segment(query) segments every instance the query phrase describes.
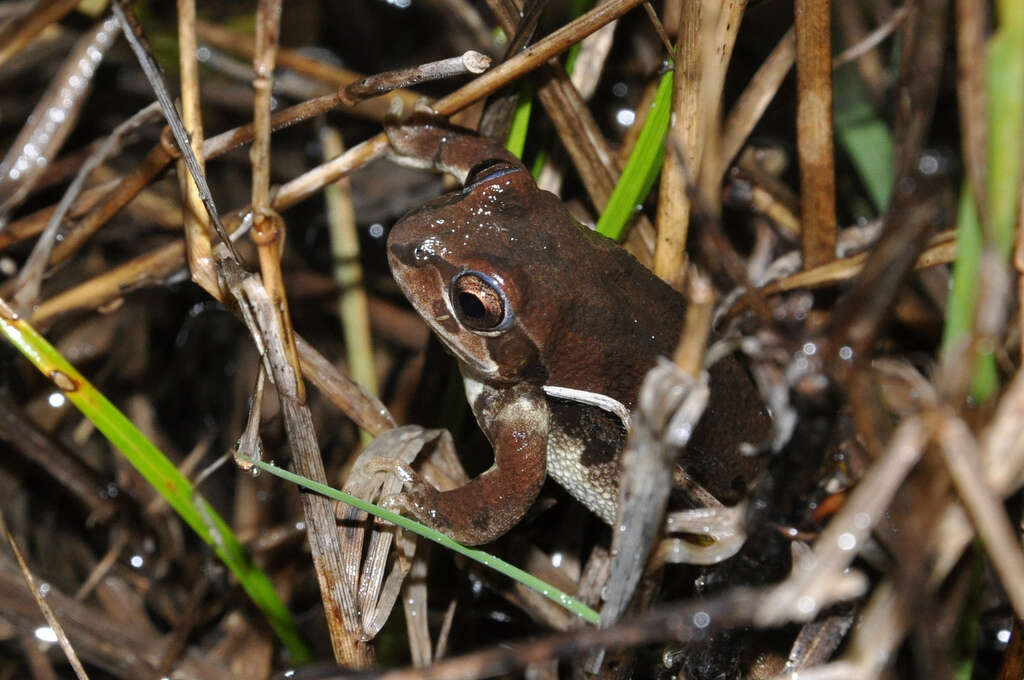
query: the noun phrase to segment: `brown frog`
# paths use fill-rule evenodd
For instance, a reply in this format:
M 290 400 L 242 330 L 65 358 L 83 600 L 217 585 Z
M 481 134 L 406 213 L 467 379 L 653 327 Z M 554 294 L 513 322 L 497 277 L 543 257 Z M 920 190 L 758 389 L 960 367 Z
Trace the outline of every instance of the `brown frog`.
M 388 235 L 387 252 L 392 274 L 411 303 L 458 361 L 469 404 L 494 450 L 494 466 L 462 487 L 441 492 L 405 466 L 396 466 L 406 479 L 402 502 L 415 517 L 462 542 L 476 545 L 494 540 L 517 524 L 536 499 L 547 474 L 607 523 L 615 521 L 621 453 L 640 383 L 658 355 L 671 355 L 679 339 L 685 308 L 684 298 L 612 241 L 578 223 L 553 194 L 540 190 L 521 162 L 502 147 L 464 130 L 428 123 L 394 126 L 387 131 L 398 161 L 443 170 L 461 179 L 465 188 L 436 198 L 398 221 Z M 710 368 L 711 400 L 688 445 L 682 463 L 693 477 L 726 504 L 738 501 L 746 491 L 753 465 L 739 450 L 741 443 L 765 440 L 771 424 L 749 375 L 731 356 Z

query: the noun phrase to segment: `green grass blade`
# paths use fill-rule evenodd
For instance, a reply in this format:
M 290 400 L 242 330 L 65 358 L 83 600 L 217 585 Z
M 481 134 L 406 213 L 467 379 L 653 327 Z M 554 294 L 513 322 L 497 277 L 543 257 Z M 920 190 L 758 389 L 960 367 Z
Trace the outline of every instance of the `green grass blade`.
M 16 316 L 4 301 L 0 300 L 0 333 L 60 389 L 66 398 L 70 400 L 125 457 L 182 518 L 214 551 L 235 576 L 247 594 L 262 611 L 296 663 L 309 660 L 309 652 L 301 639 L 288 611 L 277 595 L 268 576 L 252 562 L 230 528 L 178 470 L 128 419 L 25 320 Z
M 673 73 L 669 71 L 661 78 L 652 108 L 648 115 L 633 151 L 596 226 L 596 230 L 603 235 L 617 240 L 622 237 L 625 227 L 636 211 L 636 207 L 643 203 L 649 193 L 660 170 L 664 156 L 664 145 L 670 121 Z
M 851 161 L 873 204 L 877 214 L 884 212 L 888 206 L 894 181 L 892 164 L 893 154 L 893 143 L 889 129 L 877 115 L 867 96 L 866 90 L 853 69 L 853 65 L 846 65 L 835 72 L 834 121 L 837 140 Z
M 533 101 L 533 86 L 528 82 L 524 82 L 520 88 L 520 92 L 513 118 L 505 144 L 507 149 L 518 157 L 522 159 L 528 132 Z
M 1019 15 L 1024 13 L 1024 0 L 1004 0 L 999 6 L 1004 23 L 988 43 L 987 60 L 988 149 L 989 163 L 985 195 L 993 245 L 1008 264 L 1016 233 L 1022 171 L 1020 150 L 1024 143 L 1024 21 Z M 953 269 L 953 279 L 942 346 L 943 353 L 957 350 L 964 338 L 969 337 L 973 329 L 979 294 L 977 284 L 983 248 L 983 233 L 969 189 L 962 190 L 958 220 L 957 254 Z M 971 396 L 979 403 L 991 398 L 999 389 L 999 377 L 993 353 L 979 353 L 972 380 Z
M 946 312 L 946 319 L 942 342 L 942 354 L 961 350 L 960 343 L 970 335 L 973 326 L 978 294 L 977 282 L 982 253 L 982 234 L 977 213 L 969 185 L 965 183 L 961 190 L 957 220 L 957 250 L 952 272 L 953 280 Z M 983 353 L 977 357 L 971 389 L 972 396 L 976 399 L 984 399 L 998 388 L 998 375 L 993 354 Z
M 600 620 L 599 614 L 581 602 L 523 570 L 490 554 L 480 550 L 464 546 L 441 533 L 424 525 L 346 493 L 262 461 L 253 461 L 259 468 L 277 476 L 333 499 L 341 501 L 426 538 L 495 570 L 531 588 L 592 624 L 597 625 Z
M 988 188 L 986 195 L 994 240 L 1000 254 L 1009 259 L 1016 233 L 1021 181 L 1021 150 L 1024 137 L 1024 35 L 1014 35 L 1003 28 L 989 41 L 987 78 L 989 131 L 988 143 L 989 151 Z M 1015 4 L 1018 12 L 1024 13 L 1024 2 L 1006 3 Z

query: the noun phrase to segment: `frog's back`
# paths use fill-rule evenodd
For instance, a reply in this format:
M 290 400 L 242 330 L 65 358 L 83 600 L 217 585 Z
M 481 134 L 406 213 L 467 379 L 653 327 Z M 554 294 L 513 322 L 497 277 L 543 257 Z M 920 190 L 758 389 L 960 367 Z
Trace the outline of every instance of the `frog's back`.
M 531 304 L 549 305 L 551 311 L 530 310 L 535 319 L 544 313 L 546 323 L 540 325 L 538 342 L 552 349 L 544 354 L 558 359 L 549 363 L 549 382 L 571 388 L 604 393 L 632 409 L 640 382 L 658 355 L 670 355 L 679 339 L 685 311 L 685 302 L 680 294 L 657 277 L 613 241 L 570 219 L 546 220 L 539 225 L 545 232 L 527 240 L 527 261 L 532 262 L 531 284 L 543 290 L 530 292 Z M 566 211 L 553 195 L 543 192 L 553 210 Z
M 545 342 L 559 346 L 558 360 L 549 366 L 548 383 L 605 394 L 632 410 L 643 378 L 659 356 L 671 356 L 681 336 L 686 307 L 684 298 L 611 240 L 573 221 L 550 225 L 548 247 L 556 247 L 565 254 L 557 259 L 564 271 L 565 289 L 559 317 L 551 320 Z M 735 357 L 726 357 L 710 370 L 711 399 L 680 461 L 690 474 L 726 503 L 734 503 L 742 497 L 760 465 L 739 450 L 743 442 L 761 442 L 770 432 L 770 419 L 749 374 Z M 585 504 L 608 521 L 614 517 L 614 502 L 607 501 L 613 490 L 616 497 L 620 454 L 627 433 L 612 414 L 595 407 L 550 399 L 556 426 L 549 440 L 549 464 L 551 475 Z

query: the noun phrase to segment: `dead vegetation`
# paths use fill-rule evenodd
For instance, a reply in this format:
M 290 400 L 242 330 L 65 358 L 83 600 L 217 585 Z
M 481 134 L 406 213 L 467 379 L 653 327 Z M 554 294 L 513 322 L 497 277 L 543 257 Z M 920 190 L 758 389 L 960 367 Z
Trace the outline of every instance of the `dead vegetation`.
M 692 0 L 520 3 L 513 0 L 395 0 L 217 3 L 75 2 L 41 0 L 0 5 L 0 322 L 9 341 L 0 352 L 0 518 L 8 536 L 0 555 L 0 677 L 200 678 L 342 677 L 336 664 L 382 678 L 582 677 L 769 678 L 1018 678 L 1024 674 L 1024 580 L 1019 489 L 1024 482 L 1024 377 L 1021 371 L 1021 163 L 1024 135 L 1024 5 L 963 0 Z M 397 493 L 396 480 L 366 480 L 360 450 L 372 437 L 386 436 L 399 457 L 417 453 L 406 423 L 450 429 L 470 471 L 486 469 L 490 454 L 467 409 L 452 365 L 388 274 L 382 243 L 395 218 L 443 191 L 442 179 L 389 164 L 383 124 L 390 111 L 422 108 L 503 139 L 523 101 L 532 101 L 524 160 L 588 224 L 624 208 L 616 184 L 646 149 L 643 129 L 665 71 L 673 72 L 669 131 L 650 151 L 652 193 L 630 219 L 623 246 L 692 301 L 675 363 L 686 380 L 722 353 L 741 353 L 773 414 L 774 434 L 755 451 L 765 470 L 739 507 L 708 499 L 701 516 L 674 516 L 676 541 L 656 542 L 671 461 L 656 461 L 670 437 L 679 373 L 659 368 L 633 435 L 628 487 L 642 532 L 613 532 L 550 482 L 532 515 L 487 549 L 601 612 L 601 626 L 591 625 L 535 592 L 445 549 L 373 525 L 356 509 L 338 515 L 328 499 L 248 468 L 244 456 L 262 455 L 313 479 L 367 498 Z M 108 426 L 76 411 L 84 381 L 63 367 L 37 373 L 16 349 L 27 323 L 41 331 L 183 474 L 174 498 L 108 443 Z M 266 576 L 295 623 L 272 608 L 239 573 Z M 178 112 L 168 127 L 153 102 L 162 83 Z M 466 473 L 439 453 L 428 465 L 453 481 Z M 581 43 L 569 74 L 564 54 Z M 651 552 L 630 568 L 621 558 Z

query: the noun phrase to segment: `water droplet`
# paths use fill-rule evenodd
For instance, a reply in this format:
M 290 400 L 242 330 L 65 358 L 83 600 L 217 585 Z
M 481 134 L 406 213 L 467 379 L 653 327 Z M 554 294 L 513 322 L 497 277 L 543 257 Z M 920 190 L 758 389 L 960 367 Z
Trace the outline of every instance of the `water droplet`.
M 711 618 L 708 612 L 700 611 L 693 615 L 693 622 L 696 627 L 700 629 L 706 628 L 710 624 Z
M 39 641 L 51 643 L 57 642 L 57 637 L 54 631 L 48 626 L 42 626 L 35 629 L 34 635 Z
M 837 542 L 838 547 L 842 550 L 847 551 L 853 550 L 856 547 L 857 543 L 856 537 L 850 532 L 845 532 L 838 537 Z

